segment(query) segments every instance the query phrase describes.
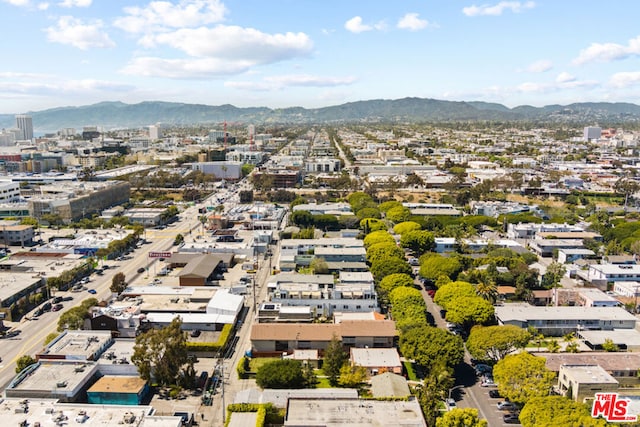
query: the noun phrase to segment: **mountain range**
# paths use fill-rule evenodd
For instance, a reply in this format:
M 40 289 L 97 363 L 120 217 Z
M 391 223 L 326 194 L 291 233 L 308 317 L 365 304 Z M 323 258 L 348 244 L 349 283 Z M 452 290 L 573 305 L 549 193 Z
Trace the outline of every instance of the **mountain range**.
M 54 132 L 64 128 L 75 128 L 79 131 L 85 126 L 97 126 L 107 129 L 135 128 L 160 123 L 167 125 L 207 125 L 218 128 L 223 121 L 259 124 L 297 124 L 363 122 L 432 122 L 455 121 L 526 121 L 588 125 L 598 124 L 602 126 L 640 122 L 640 106 L 632 103 L 579 103 L 538 107 L 524 105 L 512 108 L 496 103 L 478 102 L 461 102 L 412 97 L 393 100 L 366 100 L 313 109 L 298 107 L 275 109 L 264 107 L 239 108 L 229 104 L 217 106 L 153 101 L 130 104 L 119 102 L 103 102 L 91 105 L 74 107 L 62 107 L 26 113 L 33 117 L 34 131 L 39 132 Z M 14 115 L 0 115 L 0 128 L 15 128 Z

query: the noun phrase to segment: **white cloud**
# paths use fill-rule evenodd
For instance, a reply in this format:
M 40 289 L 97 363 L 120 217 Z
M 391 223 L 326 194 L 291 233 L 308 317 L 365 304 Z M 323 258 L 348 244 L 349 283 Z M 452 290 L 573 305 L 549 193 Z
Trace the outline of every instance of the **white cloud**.
M 114 25 L 123 30 L 132 33 L 160 32 L 168 29 L 185 28 L 191 28 L 223 21 L 227 11 L 224 5 L 218 0 L 182 0 L 176 5 L 166 1 L 152 1 L 145 8 L 135 6 L 123 8 L 126 16 L 115 19 Z
M 58 6 L 66 8 L 79 7 L 87 7 L 91 6 L 92 2 L 92 0 L 63 0 L 62 2 L 58 3 Z
M 182 51 L 193 57 L 210 57 L 227 59 L 233 61 L 246 61 L 255 64 L 271 63 L 300 56 L 309 54 L 313 48 L 313 44 L 308 36 L 302 33 L 267 34 L 255 29 L 221 25 L 213 28 L 202 27 L 195 29 L 183 29 L 172 32 L 146 36 L 144 40 L 146 46 L 166 45 Z
M 527 9 L 531 9 L 535 7 L 535 2 L 531 1 L 524 2 L 516 1 L 503 1 L 493 5 L 481 5 L 479 6 L 475 5 L 464 7 L 462 11 L 464 15 L 472 17 L 475 16 L 498 16 L 502 15 L 504 11 L 509 10 L 514 13 L 519 13 Z
M 35 96 L 50 95 L 77 94 L 85 94 L 88 92 L 100 92 L 104 91 L 105 93 L 120 92 L 127 93 L 134 89 L 133 85 L 117 82 L 91 79 L 73 80 L 60 79 L 55 76 L 49 75 L 28 75 L 17 73 L 3 73 L 2 77 L 7 80 L 0 82 L 0 93 L 9 94 L 27 94 Z
M 633 39 L 630 39 L 627 45 L 623 45 L 615 43 L 593 43 L 587 48 L 582 50 L 579 54 L 577 58 L 572 61 L 576 65 L 580 65 L 591 62 L 609 62 L 611 61 L 625 59 L 632 56 L 640 55 L 640 36 Z
M 281 90 L 288 87 L 331 87 L 349 85 L 354 83 L 357 79 L 354 77 L 326 77 L 300 74 L 298 75 L 289 75 L 265 77 L 262 81 L 257 82 L 245 81 L 233 81 L 225 82 L 225 87 L 229 87 L 246 90 L 255 91 L 266 91 Z
M 45 11 L 48 10 L 49 6 L 50 6 L 49 3 L 44 2 L 37 4 L 37 9 L 41 11 Z
M 417 31 L 426 28 L 429 24 L 428 20 L 420 19 L 418 13 L 408 13 L 399 20 L 397 24 L 397 28 L 402 29 L 413 31 Z
M 362 19 L 360 16 L 356 16 L 345 22 L 344 28 L 353 33 L 360 33 L 375 30 L 383 30 L 386 28 L 386 24 L 382 21 L 374 24 L 364 24 Z
M 82 50 L 86 50 L 90 48 L 110 48 L 115 47 L 115 43 L 111 40 L 107 34 L 102 31 L 103 25 L 102 21 L 98 20 L 85 24 L 79 19 L 68 16 L 60 17 L 55 27 L 49 27 L 45 29 L 49 41 L 66 45 L 70 45 Z
M 556 78 L 556 82 L 559 83 L 566 83 L 576 81 L 576 77 L 572 75 L 567 72 L 561 72 Z
M 200 79 L 240 73 L 245 71 L 255 64 L 249 61 L 235 61 L 231 62 L 223 59 L 217 58 L 181 59 L 168 59 L 153 57 L 140 57 L 134 59 L 121 70 L 122 73 L 126 74 L 150 77 L 160 77 L 176 79 Z
M 610 85 L 617 88 L 625 88 L 636 85 L 640 83 L 640 72 L 620 72 L 612 75 L 609 81 Z
M 553 67 L 553 63 L 551 61 L 547 60 L 540 60 L 530 64 L 527 68 L 527 71 L 533 73 L 542 73 L 548 71 Z
M 4 2 L 14 6 L 18 6 L 20 7 L 25 6 L 29 6 L 30 2 L 30 0 L 1 0 Z

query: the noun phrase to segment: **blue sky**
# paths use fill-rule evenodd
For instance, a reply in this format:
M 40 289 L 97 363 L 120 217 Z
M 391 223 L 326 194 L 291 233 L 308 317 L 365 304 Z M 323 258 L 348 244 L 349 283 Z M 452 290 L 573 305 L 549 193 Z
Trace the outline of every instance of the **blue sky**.
M 537 106 L 588 101 L 640 101 L 640 3 L 636 0 L 597 1 L 593 0 L 480 1 L 472 0 L 174 0 L 152 1 L 120 0 L 0 0 L 2 60 L 0 64 L 0 113 L 21 113 L 60 106 L 85 105 L 103 101 L 137 102 L 155 100 L 216 105 L 284 107 L 299 106 L 311 108 L 369 99 L 395 99 L 410 96 L 451 100 L 499 102 L 510 107 L 526 104 Z

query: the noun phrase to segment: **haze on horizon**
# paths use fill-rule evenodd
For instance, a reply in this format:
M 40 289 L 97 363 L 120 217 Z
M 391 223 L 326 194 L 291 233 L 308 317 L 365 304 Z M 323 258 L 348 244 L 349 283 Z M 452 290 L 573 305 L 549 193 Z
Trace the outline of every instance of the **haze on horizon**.
M 432 0 L 349 2 L 304 0 L 293 2 L 267 2 L 255 0 L 165 0 L 161 1 L 33 0 L 0 0 L 0 16 L 4 17 L 1 31 L 5 59 L 0 67 L 0 113 L 12 114 L 63 106 L 77 106 L 115 100 L 124 102 L 163 101 L 219 105 L 314 108 L 361 100 L 415 97 L 460 101 L 498 102 L 508 106 L 562 104 L 591 101 L 636 102 L 640 97 L 640 37 L 636 24 L 640 3 L 630 0 L 609 2 L 559 1 L 474 1 L 444 2 Z

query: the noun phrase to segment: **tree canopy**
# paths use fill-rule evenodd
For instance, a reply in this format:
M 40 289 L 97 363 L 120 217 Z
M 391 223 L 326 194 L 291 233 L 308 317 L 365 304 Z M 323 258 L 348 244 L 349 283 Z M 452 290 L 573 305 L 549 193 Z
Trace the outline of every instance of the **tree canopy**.
M 534 397 L 544 397 L 549 395 L 552 386 L 555 380 L 555 374 L 547 369 L 545 365 L 545 358 L 534 356 L 527 352 L 522 352 L 517 354 L 508 355 L 498 362 L 495 366 L 493 371 L 495 379 L 498 385 L 498 389 L 503 396 L 517 403 L 524 403 Z
M 121 272 L 119 272 L 114 275 L 112 279 L 112 283 L 110 287 L 110 291 L 114 293 L 119 294 L 123 292 L 126 288 L 127 285 L 126 280 L 125 274 Z
M 460 281 L 453 282 L 450 282 L 443 285 L 437 290 L 434 296 L 434 302 L 442 307 L 443 309 L 448 310 L 448 306 L 449 302 L 457 298 L 466 297 L 475 297 L 476 295 L 475 287 L 471 283 Z
M 411 328 L 425 326 L 428 324 L 426 314 L 426 305 L 421 293 L 412 287 L 402 286 L 404 287 L 397 287 L 389 293 L 389 301 L 391 305 L 391 313 L 396 322 L 397 329 L 405 331 Z
M 404 258 L 404 253 L 395 243 L 385 242 L 382 242 L 373 244 L 367 248 L 366 255 L 367 261 L 372 264 L 379 261 L 384 260 L 391 258 Z
M 399 344 L 401 352 L 405 358 L 415 360 L 416 363 L 428 367 L 436 366 L 439 363 L 445 366 L 453 367 L 461 362 L 464 354 L 463 343 L 461 338 L 443 329 L 429 326 L 423 326 L 410 329 L 401 334 Z
M 446 412 L 436 420 L 436 427 L 487 427 L 488 423 L 487 420 L 481 419 L 480 420 L 478 410 L 475 408 L 455 408 L 450 411 Z
M 390 292 L 399 287 L 412 287 L 414 283 L 413 279 L 410 275 L 401 273 L 397 273 L 395 274 L 391 274 L 383 278 L 378 285 L 378 292 L 380 297 L 386 297 Z
M 260 388 L 281 389 L 295 389 L 304 388 L 306 384 L 301 362 L 297 360 L 287 359 L 283 359 L 266 363 L 259 368 L 256 374 L 256 383 Z
M 446 305 L 446 320 L 468 328 L 474 325 L 486 325 L 493 321 L 495 310 L 492 303 L 478 296 L 464 296 L 460 297 L 456 297 L 448 301 Z
M 98 300 L 95 298 L 88 298 L 82 302 L 80 306 L 71 308 L 60 315 L 58 322 L 57 330 L 61 332 L 66 329 L 75 330 L 83 329 L 85 319 L 89 318 L 89 309 L 98 304 Z
M 160 329 L 151 329 L 137 336 L 135 342 L 133 354 L 131 358 L 132 362 L 138 369 L 140 377 L 148 381 L 154 378 L 157 383 L 164 386 L 176 384 L 181 367 L 187 362 L 188 357 L 186 344 L 187 340 L 186 333 L 182 331 L 182 320 L 177 316 L 169 325 Z
M 416 222 L 412 221 L 406 221 L 396 225 L 393 227 L 393 231 L 397 234 L 402 235 L 407 232 L 412 231 L 421 230 L 421 225 Z
M 420 268 L 419 272 L 422 277 L 434 281 L 441 275 L 445 275 L 454 280 L 461 271 L 462 271 L 463 267 L 459 260 L 454 257 L 447 257 L 437 254 L 428 254 L 420 258 Z
M 421 230 L 414 230 L 412 231 L 407 231 L 401 235 L 400 243 L 402 247 L 411 250 L 418 255 L 435 249 L 435 240 L 432 232 Z
M 404 257 L 392 256 L 394 257 L 384 257 L 372 262 L 370 270 L 376 281 L 378 282 L 390 274 L 405 274 L 410 275 L 412 271 L 411 267 Z
M 466 343 L 467 349 L 472 356 L 476 359 L 484 361 L 497 362 L 503 358 L 508 354 L 519 348 L 524 348 L 530 339 L 530 335 L 528 331 L 519 327 L 512 325 L 498 326 L 477 326 L 472 328 Z
M 386 218 L 391 221 L 397 224 L 406 221 L 411 217 L 411 213 L 409 208 L 400 205 L 393 207 L 386 212 Z
M 324 373 L 328 376 L 329 381 L 332 386 L 336 386 L 338 383 L 338 379 L 340 375 L 340 369 L 348 359 L 348 356 L 345 352 L 341 341 L 334 335 L 327 348 L 324 353 L 323 366 Z
M 589 406 L 584 403 L 576 402 L 564 396 L 546 396 L 544 397 L 533 397 L 529 399 L 520 413 L 519 419 L 523 427 L 542 427 L 565 426 L 596 427 L 603 427 L 609 425 L 605 420 L 592 418 Z
M 364 247 L 367 249 L 373 245 L 381 243 L 386 243 L 395 244 L 395 240 L 391 234 L 386 230 L 378 230 L 376 231 L 372 231 L 366 235 L 363 241 Z

